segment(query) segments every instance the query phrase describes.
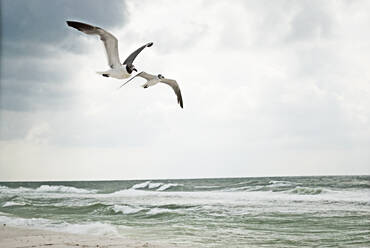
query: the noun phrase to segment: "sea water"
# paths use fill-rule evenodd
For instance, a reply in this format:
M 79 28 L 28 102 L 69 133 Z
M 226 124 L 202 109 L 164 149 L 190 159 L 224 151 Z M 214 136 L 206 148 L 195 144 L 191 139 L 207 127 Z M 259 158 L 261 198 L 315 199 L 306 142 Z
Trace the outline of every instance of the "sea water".
M 35 182 L 0 182 L 0 224 L 35 228 L 74 233 L 109 236 L 119 236 L 142 241 L 154 241 L 193 247 L 370 247 L 370 176 L 329 176 L 327 177 L 271 177 L 249 178 L 158 180 L 114 181 Z

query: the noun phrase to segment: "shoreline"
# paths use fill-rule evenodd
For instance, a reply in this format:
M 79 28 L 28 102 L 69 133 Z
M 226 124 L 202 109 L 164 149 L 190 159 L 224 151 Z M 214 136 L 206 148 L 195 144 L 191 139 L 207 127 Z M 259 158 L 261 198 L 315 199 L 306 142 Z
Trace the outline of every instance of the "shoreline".
M 167 248 L 177 246 L 175 245 L 156 244 L 143 241 L 136 241 L 125 238 L 117 237 L 99 236 L 84 234 L 76 234 L 61 232 L 45 230 L 29 227 L 24 227 L 12 226 L 1 224 L 0 229 L 0 247 L 13 248 L 49 247 L 56 248 L 81 247 L 98 247 L 111 248 L 115 247 L 140 248 Z

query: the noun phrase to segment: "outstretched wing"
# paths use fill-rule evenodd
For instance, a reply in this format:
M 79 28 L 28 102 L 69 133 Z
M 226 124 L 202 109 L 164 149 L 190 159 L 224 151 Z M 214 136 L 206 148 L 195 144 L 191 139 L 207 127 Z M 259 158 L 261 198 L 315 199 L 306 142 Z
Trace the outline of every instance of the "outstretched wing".
M 128 65 L 132 65 L 133 62 L 137 56 L 143 49 L 147 47 L 151 47 L 153 44 L 153 42 L 150 42 L 142 46 L 129 55 L 123 63 L 123 64 Z
M 103 29 L 102 28 L 83 23 L 74 21 L 67 21 L 67 25 L 72 27 L 76 29 L 89 35 L 99 35 L 104 44 L 107 56 L 108 62 L 108 64 L 112 69 L 116 67 L 120 66 L 120 62 L 118 50 L 118 42 L 117 38 L 110 33 Z
M 178 84 L 175 80 L 163 78 L 159 80 L 161 81 L 160 82 L 164 83 L 172 87 L 172 88 L 177 96 L 177 100 L 181 107 L 182 109 L 183 107 L 183 102 L 181 92 Z
M 146 72 L 143 71 L 139 73 L 134 76 L 124 83 L 118 88 L 120 88 L 132 80 L 138 76 L 139 76 L 149 81 L 150 80 L 155 78 L 157 77 L 151 74 L 146 73 Z

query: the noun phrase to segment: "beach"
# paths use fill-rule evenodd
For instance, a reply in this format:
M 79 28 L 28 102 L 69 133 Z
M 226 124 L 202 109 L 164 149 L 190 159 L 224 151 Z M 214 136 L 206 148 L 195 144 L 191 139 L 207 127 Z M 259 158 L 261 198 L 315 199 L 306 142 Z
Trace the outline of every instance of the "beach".
M 170 246 L 156 244 L 145 242 L 139 242 L 117 237 L 112 237 L 89 235 L 74 234 L 61 232 L 56 232 L 45 230 L 30 228 L 15 227 L 7 225 L 2 225 L 0 228 L 0 247 L 9 248 L 47 247 L 59 248 L 76 247 L 102 247 L 106 248 L 115 247 L 140 248 L 164 248 Z M 171 247 L 175 247 L 172 244 Z

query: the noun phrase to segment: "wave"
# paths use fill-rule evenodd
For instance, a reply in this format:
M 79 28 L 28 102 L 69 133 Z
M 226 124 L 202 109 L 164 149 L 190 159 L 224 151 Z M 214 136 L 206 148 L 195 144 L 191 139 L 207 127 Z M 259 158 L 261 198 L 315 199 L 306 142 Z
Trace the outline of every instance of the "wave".
M 182 186 L 182 184 L 170 183 L 169 184 L 165 184 L 158 188 L 158 191 L 166 191 L 166 190 L 171 188 L 173 187 Z
M 288 192 L 289 193 L 303 195 L 315 195 L 323 193 L 325 191 L 321 188 L 316 188 L 306 187 L 296 186 L 292 188 L 292 186 L 280 182 L 276 182 L 271 185 L 257 186 L 247 186 L 225 190 L 228 192 L 273 192 L 277 193 L 279 192 L 284 193 Z
M 55 185 L 49 186 L 51 185 L 42 185 L 35 190 L 38 192 L 54 192 L 71 193 L 84 194 L 91 193 L 95 193 L 98 191 L 94 190 L 89 190 L 80 188 L 70 187 L 72 186 Z
M 143 208 L 139 208 L 133 207 L 126 205 L 114 205 L 113 208 L 112 208 L 115 213 L 119 213 L 120 212 L 124 214 L 134 214 L 139 212 L 145 209 Z
M 177 212 L 174 210 L 163 208 L 153 208 L 149 210 L 146 214 L 152 216 L 157 215 L 161 215 L 163 214 Z
M 19 203 L 21 202 L 7 201 L 9 202 L 5 202 L 2 207 L 6 207 L 17 206 L 24 206 L 27 204 L 23 202 Z
M 64 224 L 55 226 L 54 230 L 57 231 L 80 234 L 85 234 L 102 236 L 111 235 L 118 235 L 119 233 L 117 227 L 116 227 L 111 224 L 99 222 L 89 222 L 91 223 L 78 224 L 62 223 Z
M 148 187 L 150 183 L 150 181 L 147 181 L 145 182 L 133 185 L 131 188 L 132 189 L 143 189 Z
M 5 186 L 0 186 L 0 193 L 9 194 L 27 193 L 30 192 L 30 193 L 34 192 L 38 193 L 42 192 L 49 193 L 47 192 L 68 193 L 73 193 L 82 194 L 95 193 L 98 191 L 96 190 L 90 190 L 79 188 L 69 186 L 57 185 L 42 185 L 37 188 L 26 188 L 24 187 L 12 188 Z
M 23 227 L 27 226 L 30 227 L 35 227 L 39 229 L 50 230 L 52 231 L 63 232 L 78 234 L 100 235 L 118 235 L 118 228 L 110 224 L 99 222 L 88 222 L 80 224 L 74 224 L 63 221 L 54 221 L 49 219 L 39 218 L 30 218 L 30 219 L 18 217 L 0 215 L 0 223 L 2 223 L 14 226 Z
M 5 186 L 0 186 L 0 193 L 4 193 L 5 194 L 10 193 L 14 194 L 27 192 L 35 190 L 31 188 L 20 187 L 16 188 L 12 188 Z
M 289 186 L 296 185 L 292 182 L 286 181 L 272 180 L 270 181 L 269 182 L 270 186 L 280 187 Z
M 303 195 L 315 195 L 320 194 L 324 192 L 324 190 L 320 188 L 301 187 L 298 186 L 293 189 L 289 191 L 289 193 Z
M 154 189 L 162 186 L 164 184 L 162 183 L 149 183 L 148 188 L 150 189 Z
M 144 189 L 148 190 L 152 190 L 156 189 L 158 191 L 165 191 L 169 189 L 174 187 L 183 186 L 182 184 L 173 183 L 169 183 L 155 182 L 147 181 L 145 182 L 139 183 L 132 186 L 130 189 L 139 190 L 144 190 Z

